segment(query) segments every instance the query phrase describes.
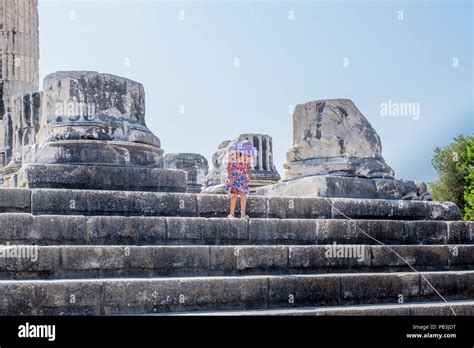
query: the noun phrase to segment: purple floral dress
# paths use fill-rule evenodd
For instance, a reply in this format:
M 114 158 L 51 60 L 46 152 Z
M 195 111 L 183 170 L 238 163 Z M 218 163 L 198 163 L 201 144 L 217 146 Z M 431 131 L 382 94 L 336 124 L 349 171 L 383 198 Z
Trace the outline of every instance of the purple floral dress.
M 232 189 L 236 189 L 240 192 L 244 192 L 248 197 L 250 193 L 248 183 L 247 164 L 246 162 L 242 163 L 234 162 L 231 165 L 231 172 L 233 179 L 233 183 L 231 186 L 229 182 L 229 177 L 227 177 L 226 182 L 225 188 L 229 196 L 231 193 Z

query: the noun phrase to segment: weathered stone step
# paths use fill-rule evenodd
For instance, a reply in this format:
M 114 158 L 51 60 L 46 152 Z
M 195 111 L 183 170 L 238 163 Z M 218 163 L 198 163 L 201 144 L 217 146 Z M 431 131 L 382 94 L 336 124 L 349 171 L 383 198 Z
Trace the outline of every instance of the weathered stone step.
M 23 189 L 10 189 L 0 188 L 0 213 L 31 213 L 31 190 Z
M 449 316 L 454 315 L 453 312 L 458 316 L 474 316 L 474 301 L 455 301 L 443 302 L 429 301 L 425 302 L 404 304 L 386 304 L 364 305 L 337 306 L 327 307 L 312 307 L 277 309 L 255 310 L 229 311 L 219 311 L 203 312 L 199 311 L 180 313 L 166 313 L 157 315 L 174 316 L 240 316 Z
M 78 245 L 242 245 L 283 244 L 287 245 L 298 244 L 310 245 L 317 244 L 377 244 L 372 237 L 386 244 L 472 244 L 474 240 L 474 222 L 412 221 L 379 220 L 305 219 L 252 219 L 248 220 L 220 218 L 168 217 L 72 216 L 35 216 L 28 214 L 6 214 L 0 214 L 0 244 Z
M 326 246 L 147 246 L 143 247 L 129 246 L 96 246 L 26 247 L 20 246 L 3 249 L 0 254 L 0 279 L 30 279 L 128 277 L 191 276 L 215 276 L 269 274 L 295 274 L 345 272 L 379 272 L 412 271 L 409 267 L 394 251 L 419 271 L 469 270 L 474 268 L 474 245 L 432 246 L 393 246 L 389 248 L 384 246 L 352 245 L 330 245 Z
M 228 198 L 224 195 L 208 195 L 168 193 L 109 191 L 72 190 L 52 189 L 14 190 L 13 194 L 8 192 L 9 188 L 0 190 L 2 211 L 25 212 L 24 202 L 17 199 L 16 195 L 26 198 L 31 196 L 31 204 L 29 208 L 34 215 L 108 215 L 131 216 L 185 216 L 208 217 L 226 217 L 228 213 Z M 248 203 L 248 213 L 253 218 L 279 218 L 283 219 L 300 218 L 312 219 L 333 218 L 338 219 L 348 217 L 355 219 L 387 219 L 410 220 L 461 220 L 461 214 L 457 206 L 451 203 L 411 201 L 358 199 L 273 197 L 251 196 Z
M 474 296 L 474 271 L 449 271 L 444 272 L 404 273 L 375 273 L 312 275 L 258 276 L 167 278 L 135 279 L 137 278 L 114 279 L 0 281 L 0 315 L 77 314 L 88 315 L 111 314 L 136 314 L 178 311 L 285 308 L 315 306 L 331 306 L 357 304 L 406 303 L 433 300 L 438 301 L 439 297 L 422 277 L 422 273 L 436 289 L 448 300 L 472 300 Z
M 23 180 L 28 188 L 51 188 L 74 189 L 103 190 L 144 191 L 159 192 L 186 192 L 186 175 L 184 171 L 169 169 L 119 165 L 76 165 L 70 163 L 66 164 L 29 164 L 22 167 Z M 113 145 L 109 143 L 108 149 L 124 149 L 146 152 L 152 147 L 142 144 L 126 144 L 126 147 L 122 147 L 117 143 Z M 82 156 L 93 153 L 97 156 L 96 142 L 90 140 L 88 145 L 93 147 L 80 150 L 76 149 L 76 156 Z M 53 148 L 67 146 L 67 142 L 57 143 L 49 145 Z M 78 144 L 74 142 L 73 147 L 77 148 Z M 148 151 L 151 156 L 156 155 Z M 68 153 L 70 159 L 72 153 Z M 139 149 L 130 149 L 134 147 Z

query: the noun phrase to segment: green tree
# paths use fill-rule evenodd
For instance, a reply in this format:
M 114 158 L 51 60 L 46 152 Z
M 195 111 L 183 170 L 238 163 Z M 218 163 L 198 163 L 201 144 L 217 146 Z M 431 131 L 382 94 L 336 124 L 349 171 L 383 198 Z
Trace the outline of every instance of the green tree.
M 432 163 L 438 174 L 439 180 L 430 184 L 431 193 L 434 200 L 454 202 L 465 214 L 465 218 L 471 219 L 473 206 L 473 194 L 472 179 L 474 175 L 472 171 L 472 147 L 474 143 L 474 136 L 465 137 L 461 135 L 454 139 L 454 143 L 442 149 L 436 148 L 434 157 Z
M 465 220 L 474 221 L 474 137 L 471 137 L 466 150 L 466 155 L 461 163 L 461 169 L 468 173 L 465 178 L 466 180 L 464 191 L 464 198 L 465 202 L 464 211 L 464 216 Z

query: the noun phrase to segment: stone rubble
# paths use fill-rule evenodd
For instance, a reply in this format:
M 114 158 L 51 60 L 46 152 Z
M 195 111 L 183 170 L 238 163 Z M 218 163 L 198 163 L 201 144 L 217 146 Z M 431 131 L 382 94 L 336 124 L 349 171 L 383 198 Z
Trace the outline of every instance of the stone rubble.
M 386 164 L 382 154 L 382 146 L 380 138 L 372 126 L 350 99 L 333 99 L 313 101 L 296 106 L 293 117 L 293 136 L 294 146 L 287 152 L 287 163 L 283 164 L 286 170 L 284 180 L 278 184 L 266 186 L 257 189 L 257 194 L 268 196 L 365 198 L 384 199 L 432 200 L 426 184 L 394 179 L 394 171 Z

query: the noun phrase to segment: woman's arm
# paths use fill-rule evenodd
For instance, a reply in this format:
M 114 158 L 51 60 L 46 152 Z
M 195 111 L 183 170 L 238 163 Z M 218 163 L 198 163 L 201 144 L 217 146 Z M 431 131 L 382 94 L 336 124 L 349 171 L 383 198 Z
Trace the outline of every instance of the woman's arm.
M 227 166 L 227 172 L 229 180 L 232 181 L 233 178 L 232 173 L 231 167 L 232 165 L 230 161 Z
M 249 182 L 250 180 L 250 173 L 251 167 L 250 166 L 250 162 L 247 163 L 247 169 L 246 167 L 248 176 Z

